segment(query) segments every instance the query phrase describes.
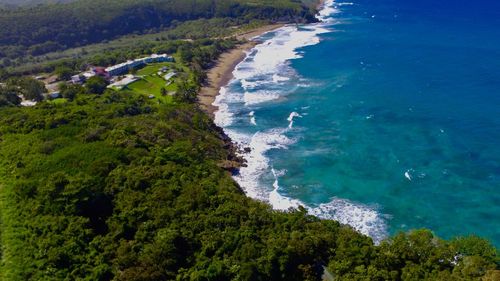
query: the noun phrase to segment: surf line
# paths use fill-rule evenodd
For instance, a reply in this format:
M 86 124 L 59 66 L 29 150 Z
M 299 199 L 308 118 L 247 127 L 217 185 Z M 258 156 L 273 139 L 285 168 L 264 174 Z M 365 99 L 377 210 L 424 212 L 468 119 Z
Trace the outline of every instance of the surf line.
M 339 198 L 331 198 L 329 202 L 317 205 L 307 204 L 297 199 L 289 198 L 281 194 L 283 190 L 279 184 L 279 178 L 286 174 L 286 170 L 276 170 L 268 154 L 269 150 L 286 149 L 297 141 L 287 136 L 288 132 L 293 129 L 294 122 L 303 115 L 301 111 L 290 113 L 287 119 L 284 115 L 282 126 L 266 128 L 263 121 L 256 122 L 259 113 L 259 109 L 283 96 L 283 86 L 276 91 L 276 85 L 282 83 L 293 83 L 292 79 L 295 72 L 288 62 L 294 59 L 300 59 L 304 55 L 298 49 L 307 46 L 311 46 L 320 43 L 320 34 L 330 32 L 327 25 L 334 20 L 330 16 L 338 12 L 333 1 L 329 0 L 325 4 L 317 18 L 323 22 L 298 26 L 288 25 L 274 30 L 258 39 L 263 42 L 255 46 L 246 53 L 246 57 L 233 69 L 233 79 L 225 86 L 221 88 L 214 104 L 218 109 L 215 113 L 214 122 L 224 129 L 225 133 L 237 144 L 243 148 L 240 156 L 246 159 L 247 167 L 241 167 L 239 173 L 233 176 L 249 197 L 270 203 L 274 209 L 285 210 L 303 205 L 310 214 L 326 219 L 333 219 L 345 224 L 348 224 L 362 233 L 370 236 L 377 242 L 384 238 L 387 232 L 384 218 L 377 212 L 375 207 L 352 202 L 348 200 Z M 263 179 L 270 179 L 273 183 L 267 182 Z

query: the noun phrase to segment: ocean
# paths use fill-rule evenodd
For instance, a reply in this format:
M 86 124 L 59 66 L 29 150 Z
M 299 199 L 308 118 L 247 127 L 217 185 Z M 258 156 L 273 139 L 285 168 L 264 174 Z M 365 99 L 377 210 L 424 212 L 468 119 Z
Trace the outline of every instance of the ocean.
M 418 228 L 428 228 L 442 238 L 473 234 L 487 238 L 500 247 L 500 4 L 490 1 L 435 1 L 358 0 L 351 2 L 328 1 L 317 17 L 322 21 L 316 24 L 286 26 L 260 36 L 260 42 L 234 70 L 234 79 L 222 89 L 214 104 L 219 107 L 214 120 L 235 142 L 251 151 L 243 154 L 248 164 L 234 177 L 249 196 L 270 203 L 274 208 L 282 210 L 302 205 L 312 214 L 322 218 L 334 219 L 351 226 L 378 242 L 392 234 Z

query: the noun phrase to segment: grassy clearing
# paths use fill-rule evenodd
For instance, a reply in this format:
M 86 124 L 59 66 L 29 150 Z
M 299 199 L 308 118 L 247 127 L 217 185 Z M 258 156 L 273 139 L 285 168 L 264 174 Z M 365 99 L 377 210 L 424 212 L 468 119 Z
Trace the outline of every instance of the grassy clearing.
M 64 104 L 68 102 L 69 101 L 65 98 L 60 98 L 56 99 L 48 101 L 48 102 L 56 105 L 60 104 Z
M 176 68 L 177 64 L 169 62 L 167 63 L 157 63 L 151 64 L 137 71 L 136 75 L 142 78 L 124 88 L 124 90 L 130 90 L 142 94 L 149 96 L 154 95 L 156 99 L 163 103 L 172 103 L 173 101 L 172 95 L 177 89 L 177 85 L 174 78 L 167 82 L 163 77 L 163 76 L 172 71 Z M 158 76 L 158 72 L 164 67 L 168 67 L 168 71 L 159 75 Z M 162 88 L 166 88 L 168 95 L 164 96 L 160 93 Z

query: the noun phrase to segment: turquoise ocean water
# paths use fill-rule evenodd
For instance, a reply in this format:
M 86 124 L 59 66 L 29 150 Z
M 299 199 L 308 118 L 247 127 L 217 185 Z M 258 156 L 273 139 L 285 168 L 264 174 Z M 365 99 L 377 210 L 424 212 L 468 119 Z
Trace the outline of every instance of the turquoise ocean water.
M 235 78 L 221 92 L 215 103 L 220 109 L 216 115 L 216 121 L 241 147 L 250 147 L 252 152 L 244 154 L 249 164 L 235 177 L 249 196 L 269 202 L 278 210 L 303 205 L 314 215 L 347 223 L 378 241 L 397 231 L 425 227 L 445 238 L 474 233 L 490 239 L 496 246 L 500 246 L 500 7 L 493 2 L 451 1 L 436 3 L 429 1 L 360 0 L 351 2 L 328 1 L 318 17 L 323 21 L 317 24 L 285 27 L 261 36 L 261 42 L 234 71 Z

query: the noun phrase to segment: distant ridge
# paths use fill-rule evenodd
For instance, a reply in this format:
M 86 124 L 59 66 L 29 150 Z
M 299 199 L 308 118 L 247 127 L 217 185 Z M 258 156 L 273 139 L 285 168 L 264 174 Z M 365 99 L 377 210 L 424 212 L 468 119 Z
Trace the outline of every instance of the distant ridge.
M 0 0 L 0 6 L 18 6 L 35 5 L 49 3 L 66 3 L 75 1 L 77 0 Z

